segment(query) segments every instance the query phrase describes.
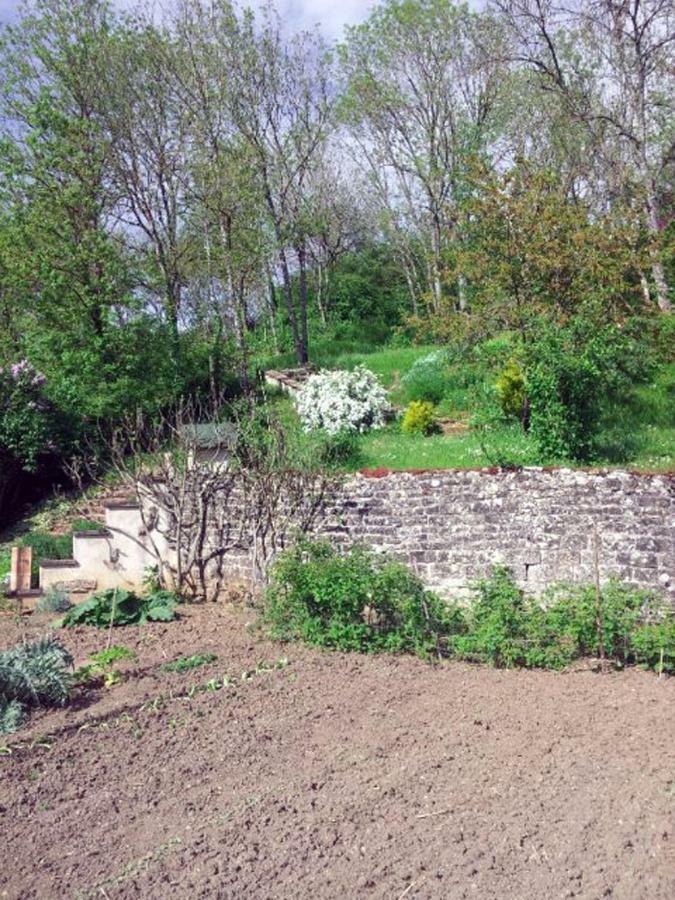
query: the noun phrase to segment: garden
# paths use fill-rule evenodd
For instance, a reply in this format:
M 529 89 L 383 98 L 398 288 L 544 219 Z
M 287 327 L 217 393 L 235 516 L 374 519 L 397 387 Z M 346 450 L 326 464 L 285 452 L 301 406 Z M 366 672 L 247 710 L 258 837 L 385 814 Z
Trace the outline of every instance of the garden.
M 336 376 L 323 387 L 315 380 L 316 390 L 297 405 L 284 396 L 268 397 L 292 429 L 329 432 L 344 469 L 377 469 L 469 468 L 479 466 L 582 465 L 600 467 L 626 467 L 638 471 L 672 471 L 675 442 L 675 369 L 672 363 L 655 367 L 645 382 L 636 384 L 619 371 L 608 372 L 607 365 L 601 378 L 599 359 L 589 369 L 586 395 L 578 398 L 576 408 L 571 403 L 556 422 L 551 415 L 549 397 L 539 400 L 548 413 L 537 425 L 538 409 L 526 392 L 525 367 L 517 361 L 519 340 L 506 332 L 469 349 L 457 347 L 454 353 L 434 346 L 392 347 L 361 353 L 317 353 L 317 368 L 332 372 L 359 370 L 376 376 L 374 383 L 386 389 L 386 399 L 373 387 L 372 408 L 363 421 L 351 422 L 347 409 L 338 409 L 338 397 L 353 390 Z M 326 392 L 326 406 L 333 406 L 331 421 L 320 418 L 317 390 Z M 572 448 L 562 445 L 582 432 L 586 446 Z M 523 427 L 524 405 L 536 424 Z M 614 396 L 604 378 L 617 379 Z M 366 397 L 366 383 L 354 389 Z M 626 364 L 629 352 L 643 352 L 635 346 L 622 357 Z
M 65 610 L 63 601 L 29 618 L 2 615 L 3 642 L 12 647 L 0 656 L 1 688 L 21 698 L 24 718 L 18 730 L 0 736 L 0 772 L 6 848 L 14 861 L 0 876 L 6 896 L 138 896 L 228 893 L 257 897 L 301 895 L 329 897 L 356 890 L 367 896 L 502 894 L 574 891 L 584 897 L 646 885 L 654 896 L 667 896 L 673 873 L 668 824 L 673 795 L 672 685 L 664 673 L 675 667 L 675 656 L 658 649 L 667 623 L 640 624 L 647 609 L 658 618 L 656 599 L 612 585 L 603 596 L 605 661 L 600 661 L 594 590 L 577 588 L 540 606 L 524 598 L 504 571 L 478 587 L 471 608 L 453 609 L 435 602 L 410 572 L 359 550 L 343 559 L 321 544 L 293 551 L 278 564 L 264 609 L 231 604 L 203 605 L 111 595 Z M 564 673 L 529 668 L 514 672 L 513 666 L 567 667 Z M 367 609 L 375 588 L 388 600 Z
M 356 12 L 341 34 L 318 27 L 302 30 L 281 5 L 181 0 L 162 9 L 98 0 L 28 0 L 0 22 L 0 746 L 0 803 L 5 851 L 0 897 L 491 898 L 669 898 L 675 895 L 674 585 L 671 517 L 675 463 L 675 367 L 674 24 L 670 3 L 558 4 L 513 0 L 479 5 L 442 0 L 384 0 Z

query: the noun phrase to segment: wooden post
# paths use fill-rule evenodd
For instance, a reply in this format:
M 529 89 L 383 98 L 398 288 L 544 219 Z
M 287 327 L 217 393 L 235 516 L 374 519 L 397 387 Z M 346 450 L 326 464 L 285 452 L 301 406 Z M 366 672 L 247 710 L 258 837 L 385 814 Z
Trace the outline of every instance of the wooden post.
M 10 592 L 20 594 L 31 590 L 32 548 L 28 547 L 16 547 L 12 547 L 10 581 Z
M 605 643 L 604 622 L 602 602 L 602 597 L 600 581 L 599 558 L 599 538 L 597 526 L 594 526 L 594 574 L 596 601 L 596 624 L 601 667 L 604 671 L 605 663 Z

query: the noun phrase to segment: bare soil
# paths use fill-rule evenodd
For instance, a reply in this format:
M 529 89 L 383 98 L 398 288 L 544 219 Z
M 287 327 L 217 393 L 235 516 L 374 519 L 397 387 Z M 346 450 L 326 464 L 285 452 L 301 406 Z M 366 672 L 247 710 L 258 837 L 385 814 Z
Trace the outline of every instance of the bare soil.
M 113 641 L 136 649 L 139 661 L 123 666 L 127 680 L 117 687 L 84 689 L 67 710 L 36 712 L 25 729 L 0 741 L 7 745 L 0 760 L 1 898 L 451 898 L 547 900 L 551 898 L 675 898 L 675 681 L 636 671 L 600 675 L 588 669 L 560 674 L 493 670 L 450 663 L 433 667 L 415 659 L 331 654 L 269 643 L 246 627 L 250 613 L 213 606 L 187 609 L 178 623 L 116 630 Z M 62 635 L 79 663 L 105 645 L 106 633 L 82 628 Z M 164 674 L 161 664 L 180 655 L 217 652 L 218 662 L 184 674 Z M 0 617 L 0 646 L 8 646 L 24 631 L 43 631 L 45 622 Z M 226 673 L 234 683 L 219 690 L 188 690 Z M 259 661 L 270 663 L 289 658 L 269 672 Z

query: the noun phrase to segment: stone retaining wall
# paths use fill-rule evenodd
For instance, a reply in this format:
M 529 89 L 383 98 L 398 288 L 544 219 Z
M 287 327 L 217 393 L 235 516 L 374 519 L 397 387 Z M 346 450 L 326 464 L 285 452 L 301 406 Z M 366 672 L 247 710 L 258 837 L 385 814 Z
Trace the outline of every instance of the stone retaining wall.
M 675 599 L 675 479 L 670 476 L 645 476 L 619 472 L 595 473 L 566 469 L 548 470 L 531 468 L 520 471 L 492 471 L 384 472 L 352 476 L 346 481 L 325 520 L 317 527 L 319 532 L 343 542 L 363 541 L 387 551 L 412 566 L 429 586 L 445 596 L 456 594 L 475 578 L 484 575 L 495 562 L 510 565 L 522 587 L 536 593 L 553 582 L 563 580 L 586 581 L 593 580 L 596 533 L 601 579 L 615 575 L 626 581 L 659 589 Z
M 446 597 L 461 595 L 468 585 L 498 563 L 509 565 L 523 588 L 536 594 L 555 581 L 593 581 L 596 546 L 601 580 L 613 577 L 661 591 L 675 601 L 675 477 L 649 476 L 617 472 L 595 473 L 577 470 L 532 468 L 519 471 L 490 470 L 418 472 L 377 472 L 347 476 L 317 522 L 313 532 L 345 545 L 362 541 L 391 554 L 414 568 L 429 587 Z M 156 563 L 137 506 L 111 503 L 106 511 L 106 530 L 77 536 L 74 542 L 75 560 L 42 564 L 40 586 L 80 584 L 80 589 L 141 585 L 146 568 Z M 250 579 L 252 567 L 248 552 L 244 546 L 226 557 L 226 569 L 231 582 Z M 160 552 L 171 552 L 164 541 Z

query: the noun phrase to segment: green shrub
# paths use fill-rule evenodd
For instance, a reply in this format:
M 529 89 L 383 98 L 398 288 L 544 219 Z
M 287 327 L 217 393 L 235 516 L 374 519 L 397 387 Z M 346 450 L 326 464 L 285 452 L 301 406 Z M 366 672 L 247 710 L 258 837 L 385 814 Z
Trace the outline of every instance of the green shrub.
M 64 646 L 55 638 L 50 636 L 31 642 L 21 643 L 0 654 L 0 731 L 7 732 L 19 726 L 24 714 L 24 707 L 32 705 L 64 705 L 69 697 L 72 684 L 72 658 Z
M 531 645 L 528 656 L 528 664 L 559 669 L 576 658 L 591 656 L 596 657 L 600 654 L 600 634 L 598 626 L 596 588 L 592 585 L 563 585 L 549 590 L 543 597 L 543 609 L 534 608 L 530 630 Z M 604 650 L 606 657 L 622 664 L 632 661 L 632 635 L 652 606 L 658 602 L 653 594 L 610 580 L 601 588 L 601 607 Z
M 598 626 L 596 589 L 593 585 L 559 585 L 546 592 L 541 599 L 526 597 L 516 584 L 510 571 L 500 567 L 477 585 L 477 597 L 467 610 L 467 632 L 451 640 L 452 651 L 457 657 L 496 666 L 559 669 L 582 657 L 599 657 L 601 649 L 600 630 Z M 653 626 L 643 624 L 650 616 L 664 616 L 659 599 L 652 593 L 611 580 L 601 588 L 602 635 L 605 658 L 623 666 L 636 661 L 654 668 L 661 664 L 661 652 L 663 648 L 663 671 L 670 671 L 675 657 L 675 630 L 670 630 L 670 619 Z
M 460 658 L 492 665 L 510 667 L 525 664 L 527 639 L 527 610 L 523 593 L 517 586 L 511 572 L 506 568 L 497 566 L 490 577 L 479 582 L 477 586 L 477 597 L 467 612 L 467 632 L 452 638 L 453 654 Z
M 529 421 L 531 434 L 538 448 L 542 461 L 557 461 L 565 459 L 589 461 L 597 454 L 596 442 L 602 427 L 602 413 L 609 399 L 626 396 L 634 384 L 649 378 L 654 369 L 652 357 L 628 328 L 622 330 L 612 325 L 601 328 L 581 317 L 565 326 L 540 325 L 535 332 L 536 337 L 527 344 L 525 364 L 530 414 Z
M 473 358 L 484 370 L 488 369 L 492 371 L 504 368 L 519 350 L 520 338 L 518 334 L 510 332 L 501 332 L 476 344 L 472 349 L 471 354 Z
M 122 626 L 136 624 L 144 624 L 149 621 L 172 621 L 175 617 L 175 610 L 179 600 L 174 594 L 166 591 L 160 591 L 141 597 L 132 592 L 121 589 L 109 589 L 93 595 L 67 612 L 62 621 L 63 627 L 71 627 L 79 625 L 89 625 L 97 627 Z
M 6 365 L 0 365 L 0 459 L 4 463 L 0 468 L 0 473 L 16 471 L 17 467 L 26 472 L 39 471 L 41 459 L 49 455 L 53 436 L 55 432 L 55 411 L 48 399 L 45 387 L 46 377 L 25 358 Z
M 675 673 L 675 622 L 670 616 L 666 621 L 642 625 L 632 634 L 632 649 L 637 663 L 659 672 Z
M 474 600 L 464 607 L 444 602 L 425 589 L 417 577 L 404 566 L 361 546 L 340 554 L 327 543 L 303 541 L 281 555 L 273 569 L 270 586 L 266 594 L 262 619 L 272 637 L 284 640 L 298 639 L 313 645 L 346 651 L 414 652 L 423 657 L 446 656 L 495 666 L 563 669 L 577 659 L 601 656 L 601 645 L 606 659 L 620 666 L 637 663 L 660 672 L 675 672 L 675 620 L 673 612 L 656 594 L 614 581 L 602 585 L 600 600 L 602 630 L 599 626 L 596 590 L 593 585 L 556 585 L 537 598 L 526 596 L 507 567 L 496 567 L 490 575 L 476 584 Z
M 445 394 L 448 384 L 448 373 L 449 355 L 445 350 L 439 350 L 417 360 L 402 378 L 402 384 L 410 401 L 425 401 L 438 404 Z
M 344 553 L 337 552 L 328 543 L 303 540 L 280 556 L 272 570 L 270 585 L 266 593 L 263 619 L 272 637 L 285 640 L 299 639 L 313 645 L 348 651 L 367 651 L 413 652 L 426 657 L 443 652 L 447 635 L 461 627 L 461 615 L 455 607 L 449 606 L 424 588 L 419 578 L 404 566 L 365 547 L 355 547 Z
M 498 377 L 495 387 L 503 414 L 509 418 L 516 418 L 523 421 L 525 413 L 526 404 L 525 378 L 521 367 L 516 359 L 511 359 Z
M 316 432 L 318 455 L 321 464 L 329 468 L 339 466 L 349 462 L 354 462 L 358 459 L 360 447 L 359 435 L 355 431 L 342 430 L 333 435 L 323 431 Z
M 65 612 L 70 609 L 73 605 L 67 593 L 52 586 L 38 599 L 36 606 L 36 613 L 60 613 Z
M 434 433 L 438 433 L 440 429 L 435 416 L 433 404 L 426 401 L 411 401 L 406 410 L 401 423 L 401 429 L 404 434 L 413 435 L 419 434 L 426 435 L 430 435 Z

